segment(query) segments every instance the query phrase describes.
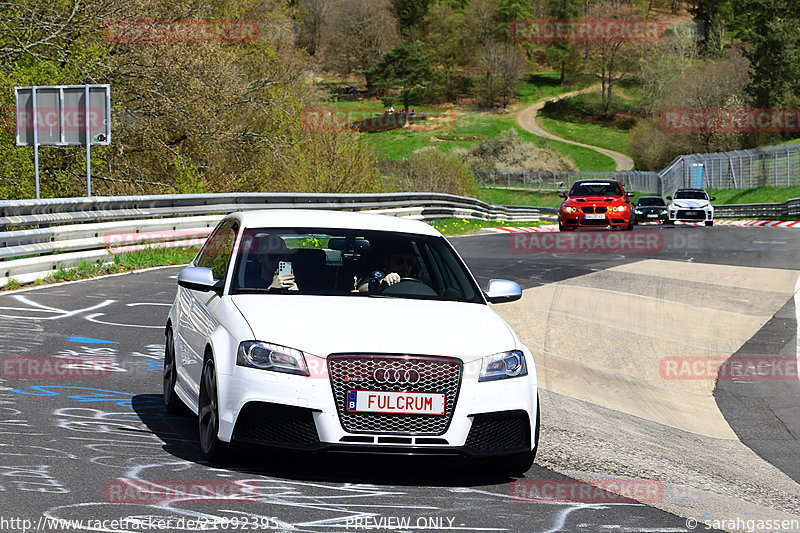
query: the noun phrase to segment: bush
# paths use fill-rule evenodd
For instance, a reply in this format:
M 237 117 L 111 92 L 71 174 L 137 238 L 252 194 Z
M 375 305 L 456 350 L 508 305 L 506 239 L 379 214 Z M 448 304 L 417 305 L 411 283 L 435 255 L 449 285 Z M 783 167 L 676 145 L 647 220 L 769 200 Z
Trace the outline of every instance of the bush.
M 465 158 L 468 166 L 476 169 L 511 171 L 578 171 L 577 167 L 573 161 L 553 150 L 541 148 L 532 143 L 523 141 L 515 129 L 511 129 L 494 138 L 485 140 L 468 151 Z
M 477 191 L 477 186 L 472 173 L 458 155 L 442 153 L 437 147 L 427 146 L 414 151 L 404 164 L 405 176 L 396 180 L 395 186 L 399 191 L 428 192 L 435 192 L 474 197 Z

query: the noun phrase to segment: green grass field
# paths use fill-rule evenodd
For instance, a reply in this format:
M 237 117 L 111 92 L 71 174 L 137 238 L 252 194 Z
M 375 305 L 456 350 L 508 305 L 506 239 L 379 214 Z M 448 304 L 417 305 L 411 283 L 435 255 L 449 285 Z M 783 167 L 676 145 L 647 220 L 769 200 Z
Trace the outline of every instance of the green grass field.
M 537 122 L 547 131 L 560 137 L 578 142 L 611 150 L 631 156 L 627 149 L 626 144 L 628 134 L 622 131 L 590 123 L 579 123 L 553 119 L 541 115 L 537 117 Z
M 608 149 L 629 155 L 626 144 L 629 129 L 633 124 L 627 117 L 635 102 L 629 95 L 629 89 L 616 89 L 613 108 L 615 112 L 614 118 L 610 119 L 597 118 L 601 105 L 600 95 L 595 93 L 577 95 L 546 106 L 537 116 L 538 123 L 549 132 L 569 140 Z
M 546 141 L 524 130 L 516 124 L 516 113 L 502 111 L 493 113 L 461 107 L 412 106 L 418 114 L 427 113 L 428 120 L 421 122 L 419 127 L 398 129 L 364 134 L 367 140 L 380 156 L 397 161 L 407 158 L 414 150 L 426 146 L 433 145 L 446 152 L 456 147 L 468 148 L 477 144 L 482 140 L 493 138 L 513 127 L 527 140 L 543 147 L 551 148 L 573 159 L 580 170 L 613 171 L 615 167 L 613 160 L 592 150 L 554 141 Z M 587 86 L 593 81 L 587 80 L 574 87 L 562 87 L 558 82 L 558 74 L 545 72 L 530 75 L 519 87 L 519 102 L 525 106 L 535 101 Z M 384 109 L 379 99 L 354 101 L 333 101 L 322 107 L 332 107 L 349 122 L 383 113 Z

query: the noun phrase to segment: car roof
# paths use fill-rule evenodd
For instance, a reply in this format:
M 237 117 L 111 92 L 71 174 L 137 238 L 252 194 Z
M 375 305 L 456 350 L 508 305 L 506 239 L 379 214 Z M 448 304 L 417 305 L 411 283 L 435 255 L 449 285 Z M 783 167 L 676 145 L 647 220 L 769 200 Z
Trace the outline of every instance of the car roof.
M 244 228 L 260 228 L 264 227 L 285 228 L 314 228 L 355 229 L 400 232 L 434 236 L 442 236 L 439 232 L 431 226 L 421 221 L 408 219 L 387 215 L 312 209 L 264 209 L 258 210 L 236 212 L 229 215 L 238 218 Z
M 615 183 L 622 185 L 619 180 L 606 178 L 602 178 L 600 179 L 594 179 L 578 180 L 573 183 L 573 185 L 577 184 L 592 183 Z
M 660 199 L 664 199 L 660 196 L 655 195 L 651 196 L 640 196 L 639 199 L 651 199 L 655 198 Z
M 700 191 L 705 192 L 705 189 L 701 188 L 680 188 L 675 190 L 675 192 L 682 191 Z

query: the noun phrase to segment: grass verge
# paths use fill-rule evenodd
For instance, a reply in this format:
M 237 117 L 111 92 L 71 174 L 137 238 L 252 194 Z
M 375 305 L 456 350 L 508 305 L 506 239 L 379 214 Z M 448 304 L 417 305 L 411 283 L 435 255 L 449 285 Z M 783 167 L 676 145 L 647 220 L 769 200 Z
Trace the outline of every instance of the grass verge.
M 509 222 L 505 221 L 494 221 L 454 218 L 445 218 L 425 221 L 444 235 L 459 235 L 472 233 L 488 227 L 532 227 L 541 225 L 550 222 L 540 221 L 537 222 L 531 221 Z

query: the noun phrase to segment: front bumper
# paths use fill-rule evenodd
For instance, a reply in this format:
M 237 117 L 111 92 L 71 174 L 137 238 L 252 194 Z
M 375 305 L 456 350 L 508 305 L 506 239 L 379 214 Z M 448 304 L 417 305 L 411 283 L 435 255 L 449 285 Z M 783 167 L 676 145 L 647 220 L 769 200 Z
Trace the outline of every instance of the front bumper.
M 678 209 L 669 209 L 668 214 L 669 220 L 674 221 L 696 222 L 713 221 L 714 219 L 714 214 L 713 210 L 700 208 L 696 209 L 688 209 L 680 208 Z
M 481 361 L 465 364 L 460 388 L 449 425 L 443 433 L 435 435 L 406 432 L 348 432 L 344 428 L 328 376 L 310 377 L 292 375 L 236 366 L 232 375 L 218 375 L 220 426 L 218 436 L 223 442 L 310 451 L 342 451 L 346 452 L 438 454 L 472 456 L 508 455 L 531 450 L 535 441 L 535 423 L 538 406 L 535 371 L 531 355 L 526 352 L 529 372 L 527 376 L 481 383 L 477 381 Z M 319 358 L 315 364 L 324 364 L 325 359 Z
M 634 213 L 635 219 L 638 222 L 664 222 L 668 217 L 668 213 L 652 212 L 648 212 L 646 211 L 642 213 Z
M 630 217 L 633 214 L 629 211 L 608 213 L 603 213 L 602 217 L 594 218 L 587 218 L 585 213 L 568 213 L 561 211 L 559 214 L 559 221 L 562 226 L 578 228 L 618 227 L 622 228 L 627 227 L 630 223 Z

